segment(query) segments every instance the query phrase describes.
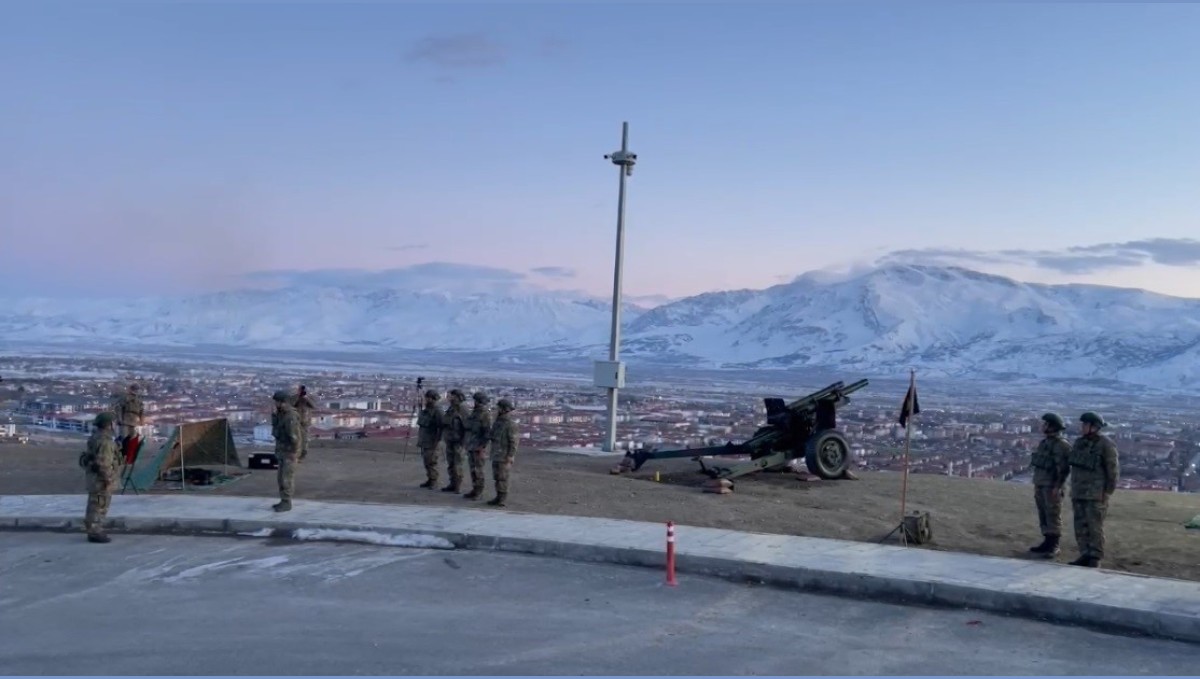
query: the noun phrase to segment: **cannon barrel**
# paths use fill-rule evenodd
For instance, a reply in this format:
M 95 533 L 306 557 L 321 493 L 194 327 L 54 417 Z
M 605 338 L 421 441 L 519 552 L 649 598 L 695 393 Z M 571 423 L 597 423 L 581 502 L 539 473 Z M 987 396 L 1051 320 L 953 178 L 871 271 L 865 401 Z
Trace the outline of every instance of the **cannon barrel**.
M 832 397 L 839 397 L 846 396 L 867 386 L 869 380 L 865 378 L 846 386 L 840 381 L 830 385 L 826 388 L 797 400 L 788 405 L 787 409 L 793 412 L 813 409 L 819 401 Z

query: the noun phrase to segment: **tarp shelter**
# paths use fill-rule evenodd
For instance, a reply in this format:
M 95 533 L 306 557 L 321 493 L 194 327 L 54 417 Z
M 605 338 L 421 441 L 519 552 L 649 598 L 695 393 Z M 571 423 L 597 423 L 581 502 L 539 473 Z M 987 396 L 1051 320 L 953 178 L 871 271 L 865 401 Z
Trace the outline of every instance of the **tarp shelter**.
M 216 419 L 185 423 L 175 427 L 166 441 L 156 454 L 150 456 L 144 448 L 133 469 L 130 485 L 138 491 L 148 490 L 167 471 L 198 467 L 242 467 L 227 419 Z

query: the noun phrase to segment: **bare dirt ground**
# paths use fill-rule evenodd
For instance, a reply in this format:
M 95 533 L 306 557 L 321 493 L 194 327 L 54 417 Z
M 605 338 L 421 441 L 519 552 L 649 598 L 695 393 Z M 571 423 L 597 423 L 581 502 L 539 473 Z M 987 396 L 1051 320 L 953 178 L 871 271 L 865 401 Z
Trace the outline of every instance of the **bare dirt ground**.
M 720 495 L 700 492 L 705 478 L 691 459 L 650 462 L 634 475 L 609 475 L 618 459 L 521 450 L 513 471 L 507 510 L 663 522 L 765 533 L 800 535 L 877 542 L 898 523 L 901 474 L 858 472 L 859 480 L 803 481 L 793 474 L 759 473 L 737 480 L 734 494 Z M 1026 549 L 1040 540 L 1030 485 L 914 474 L 909 478 L 908 507 L 932 513 L 934 540 L 923 548 L 1029 559 Z M 425 476 L 414 446 L 402 457 L 397 441 L 316 442 L 297 474 L 297 499 L 487 508 L 486 503 L 466 501 L 460 495 L 417 488 Z M 1108 542 L 1105 569 L 1200 581 L 1200 531 L 1186 529 L 1183 524 L 1200 513 L 1200 495 L 1121 490 L 1114 496 L 1106 527 Z M 84 493 L 83 476 L 77 465 L 80 444 L 0 445 L 0 494 Z M 274 470 L 254 470 L 246 477 L 225 485 L 195 492 L 262 497 L 272 503 L 277 495 Z M 1064 540 L 1060 563 L 1077 556 L 1069 504 L 1064 509 Z M 244 464 L 249 449 L 239 451 Z

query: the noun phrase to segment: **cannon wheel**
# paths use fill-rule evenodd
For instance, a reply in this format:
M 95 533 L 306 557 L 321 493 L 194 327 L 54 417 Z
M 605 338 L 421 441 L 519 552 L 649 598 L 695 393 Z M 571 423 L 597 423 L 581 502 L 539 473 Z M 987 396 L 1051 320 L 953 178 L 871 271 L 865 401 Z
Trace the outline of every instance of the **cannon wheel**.
M 808 470 L 823 479 L 835 479 L 841 477 L 848 467 L 850 458 L 848 443 L 841 433 L 833 429 L 829 429 L 818 433 L 811 438 L 806 446 L 805 460 Z

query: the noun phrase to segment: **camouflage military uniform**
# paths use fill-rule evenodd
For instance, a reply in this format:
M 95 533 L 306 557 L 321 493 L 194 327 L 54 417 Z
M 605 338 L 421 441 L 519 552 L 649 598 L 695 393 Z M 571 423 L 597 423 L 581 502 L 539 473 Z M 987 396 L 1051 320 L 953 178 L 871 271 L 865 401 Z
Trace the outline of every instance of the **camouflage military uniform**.
M 273 434 L 275 441 L 275 451 L 279 464 L 277 477 L 280 497 L 280 502 L 272 507 L 277 511 L 287 511 L 291 509 L 291 502 L 294 492 L 294 477 L 302 436 L 302 428 L 299 415 L 290 402 L 291 398 L 287 392 L 279 391 L 273 396 L 276 403 L 276 415 L 273 419 Z
M 499 399 L 497 406 L 497 415 L 490 433 L 492 464 L 496 495 L 488 504 L 498 506 L 505 506 L 509 485 L 509 477 L 518 447 L 519 433 L 515 423 L 511 418 L 510 414 L 513 407 L 507 399 Z
M 1071 491 L 1075 534 L 1081 557 L 1071 564 L 1097 567 L 1104 556 L 1105 546 L 1104 522 L 1110 496 L 1115 490 L 1119 475 L 1118 451 L 1111 439 L 1096 431 L 1077 438 L 1067 458 L 1071 467 Z M 1085 413 L 1084 418 L 1091 416 L 1098 426 L 1104 426 L 1103 420 L 1091 413 Z M 1085 424 L 1090 420 L 1080 418 Z
M 112 437 L 112 423 L 115 418 L 111 412 L 98 414 L 94 421 L 95 429 L 87 443 L 87 450 L 81 457 L 80 463 L 85 471 L 88 496 L 84 524 L 89 541 L 103 543 L 110 542 L 103 527 L 111 501 L 111 497 L 117 485 L 121 460 L 117 446 Z
M 140 395 L 140 388 L 135 384 L 129 386 L 127 393 L 118 398 L 114 408 L 118 427 L 118 436 L 123 443 L 136 433 L 136 428 L 142 424 L 144 413 L 144 404 Z
M 1044 539 L 1042 543 L 1029 551 L 1053 556 L 1057 554 L 1062 530 L 1062 491 L 1069 474 L 1068 455 L 1072 447 L 1061 433 L 1066 426 L 1056 414 L 1048 413 L 1042 417 L 1046 424 L 1044 430 L 1045 436 L 1031 457 L 1034 491 L 1040 529 Z
M 442 430 L 448 474 L 450 478 L 449 484 L 441 490 L 448 492 L 459 492 L 462 484 L 465 460 L 464 447 L 466 432 L 465 418 L 467 414 L 463 405 L 464 395 L 457 389 L 453 389 L 449 394 L 450 403 L 443 415 Z
M 298 414 L 301 426 L 301 436 L 299 446 L 299 459 L 304 460 L 308 453 L 309 429 L 311 425 L 311 412 L 316 409 L 316 405 L 307 395 L 297 392 L 291 401 Z
M 427 479 L 420 487 L 433 489 L 436 485 L 439 477 L 438 464 L 438 447 L 441 436 L 443 422 L 442 415 L 436 407 L 436 403 L 440 396 L 435 390 L 428 390 L 425 395 L 425 405 L 419 414 L 417 423 L 419 427 L 418 446 L 420 448 Z
M 487 447 L 490 440 L 492 423 L 491 415 L 486 407 L 488 396 L 482 392 L 477 392 L 472 396 L 475 403 L 473 408 L 466 420 L 467 448 L 469 457 L 472 486 L 472 491 L 463 496 L 473 500 L 482 496 L 485 490 L 485 465 L 487 458 Z

